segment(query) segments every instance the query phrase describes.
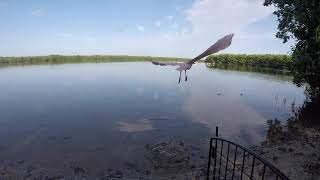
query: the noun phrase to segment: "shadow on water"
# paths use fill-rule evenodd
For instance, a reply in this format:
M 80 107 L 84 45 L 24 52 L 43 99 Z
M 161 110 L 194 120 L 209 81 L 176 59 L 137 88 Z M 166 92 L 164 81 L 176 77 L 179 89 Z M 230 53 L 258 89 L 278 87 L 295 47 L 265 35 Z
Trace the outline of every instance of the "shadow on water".
M 319 96 L 315 97 L 312 94 L 315 92 L 310 92 L 307 88 L 306 94 L 307 92 L 307 97 L 304 103 L 300 108 L 295 110 L 295 121 L 299 122 L 303 127 L 314 127 L 319 128 L 320 126 L 320 119 L 319 121 L 320 115 L 320 110 L 319 112 L 320 106 L 320 98 Z

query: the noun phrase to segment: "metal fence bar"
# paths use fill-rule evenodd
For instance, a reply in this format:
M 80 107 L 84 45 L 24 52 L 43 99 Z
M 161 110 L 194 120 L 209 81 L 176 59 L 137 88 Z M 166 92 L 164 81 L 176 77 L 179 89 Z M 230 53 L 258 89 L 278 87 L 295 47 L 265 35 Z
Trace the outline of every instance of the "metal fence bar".
M 209 180 L 210 170 L 211 161 L 212 157 L 211 152 L 212 154 L 212 150 L 211 146 L 212 148 L 212 143 L 213 139 L 210 139 L 210 146 L 208 158 L 209 160 L 208 161 L 207 172 L 207 176 L 206 180 Z
M 234 158 L 233 167 L 232 176 L 232 180 L 233 180 L 234 176 L 235 169 L 235 165 L 237 153 L 237 150 L 238 146 L 236 146 L 235 154 Z
M 214 162 L 213 176 L 213 180 L 215 180 L 216 167 L 217 153 L 217 143 L 218 139 L 215 139 L 215 143 L 214 154 L 214 159 L 215 157 Z
M 254 170 L 255 161 L 255 157 L 253 155 L 253 160 L 252 164 L 251 171 L 250 179 L 252 179 Z
M 263 166 L 262 176 L 262 180 L 265 178 L 265 173 L 267 166 L 275 176 L 277 180 L 279 179 L 284 180 L 289 180 L 285 175 L 272 165 L 268 162 L 250 150 L 240 145 L 225 139 L 217 137 L 210 139 L 209 159 L 208 164 L 207 176 L 207 180 L 209 179 L 210 173 L 211 159 L 215 157 L 214 164 L 213 175 L 213 179 L 216 179 L 217 177 L 221 178 L 221 173 L 224 171 L 221 171 L 221 166 L 224 166 L 222 162 L 223 159 L 223 163 L 227 158 L 226 162 L 224 175 L 224 179 L 227 179 L 228 173 L 228 163 L 233 161 L 229 160 L 231 145 L 234 145 L 235 149 L 233 163 L 232 171 L 232 175 L 231 179 L 235 179 L 235 169 L 239 169 L 236 166 L 237 157 L 238 149 L 244 150 L 243 151 L 242 161 L 241 168 L 240 179 L 242 179 L 244 174 L 251 179 L 253 179 L 254 171 L 256 164 L 255 162 L 257 158 L 262 164 Z M 246 155 L 247 153 L 249 160 L 251 155 L 253 157 L 252 162 L 252 166 L 250 163 L 245 163 Z M 224 154 L 227 152 L 223 152 L 225 144 L 226 142 L 228 147 L 226 158 Z M 219 147 L 220 152 L 218 152 L 218 141 L 221 141 L 221 147 Z M 217 162 L 217 154 L 220 154 L 220 160 Z M 248 174 L 244 172 L 245 167 L 247 169 L 248 167 Z M 219 171 L 217 168 L 218 163 L 217 165 L 218 162 L 219 163 Z M 215 140 L 215 145 L 213 145 L 213 140 Z M 217 169 L 218 171 L 217 175 L 216 176 Z M 237 175 L 238 177 L 238 173 L 237 171 Z
M 266 167 L 266 164 L 264 164 L 262 178 L 262 180 L 264 180 Z
M 221 155 L 220 156 L 219 169 L 218 174 L 220 175 L 218 177 L 220 178 L 221 162 L 222 158 L 221 154 L 222 156 L 223 146 L 223 142 L 225 141 L 221 141 L 221 148 L 220 153 Z
M 242 180 L 244 168 L 245 156 L 246 151 L 247 150 L 243 149 L 243 157 L 242 162 L 241 175 L 241 180 Z
M 225 162 L 228 163 L 230 163 L 233 167 L 233 161 L 229 160 Z M 226 157 L 222 154 L 223 155 L 220 154 L 224 161 L 225 159 L 226 161 Z M 236 166 L 235 165 L 235 169 L 241 171 L 241 168 L 239 168 Z M 243 174 L 248 177 L 250 177 L 250 175 L 244 172 Z
M 227 176 L 227 172 L 229 157 L 230 143 L 228 143 L 227 156 L 227 161 L 225 169 L 225 175 L 224 177 L 226 180 Z

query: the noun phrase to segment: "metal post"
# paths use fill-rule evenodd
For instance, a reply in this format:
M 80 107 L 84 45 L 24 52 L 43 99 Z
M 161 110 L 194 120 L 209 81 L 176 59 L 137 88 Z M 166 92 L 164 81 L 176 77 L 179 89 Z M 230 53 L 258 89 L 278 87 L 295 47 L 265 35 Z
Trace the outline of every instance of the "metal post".
M 214 163 L 213 176 L 213 180 L 215 179 L 216 168 L 217 154 L 217 149 L 218 151 L 217 146 L 217 139 L 215 139 L 215 146 L 213 150 L 214 150 L 214 159 L 215 157 Z M 218 137 L 218 126 L 216 126 L 216 137 Z
M 212 139 L 213 141 L 212 137 L 210 140 L 210 144 L 209 153 L 208 160 L 207 175 L 207 180 L 209 180 L 210 173 L 210 169 L 212 154 L 211 156 L 212 150 Z

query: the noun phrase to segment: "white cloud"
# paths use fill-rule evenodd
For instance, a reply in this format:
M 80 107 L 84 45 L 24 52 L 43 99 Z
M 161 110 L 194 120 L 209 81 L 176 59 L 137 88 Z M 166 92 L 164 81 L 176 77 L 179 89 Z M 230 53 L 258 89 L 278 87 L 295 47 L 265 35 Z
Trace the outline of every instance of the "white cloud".
M 156 27 L 160 27 L 161 26 L 161 22 L 159 21 L 155 21 L 154 24 Z
M 189 31 L 187 28 L 182 28 L 181 33 L 183 35 L 187 34 Z
M 137 25 L 137 27 L 138 31 L 143 32 L 145 31 L 145 27 L 141 25 Z
M 178 6 L 176 6 L 175 9 L 177 11 L 181 11 L 182 9 L 182 7 Z
M 164 17 L 161 21 L 156 21 L 151 25 L 158 26 L 168 25 L 168 31 L 156 34 L 143 33 L 143 36 L 123 36 L 119 37 L 115 36 L 109 37 L 108 36 L 92 38 L 87 38 L 90 43 L 84 40 L 79 43 L 80 39 L 88 36 L 82 36 L 78 38 L 77 34 L 62 33 L 57 36 L 64 37 L 67 42 L 71 44 L 69 48 L 65 43 L 65 52 L 71 51 L 77 53 L 112 54 L 144 55 L 157 56 L 176 56 L 193 58 L 215 42 L 219 38 L 228 33 L 234 32 L 235 34 L 232 45 L 221 53 L 287 53 L 290 49 L 290 44 L 283 45 L 281 40 L 275 38 L 276 27 L 269 27 L 271 24 L 265 25 L 272 31 L 266 30 L 258 33 L 253 30 L 249 32 L 250 24 L 259 22 L 265 18 L 269 18 L 275 8 L 271 7 L 264 7 L 262 4 L 264 0 L 194 0 L 192 5 L 186 9 L 180 11 L 179 16 L 183 15 L 186 22 L 177 21 L 182 17 L 176 18 L 171 15 Z M 46 14 L 45 9 L 37 9 L 31 14 L 39 16 Z M 141 32 L 145 32 L 145 26 L 141 24 L 137 24 L 135 28 Z M 51 43 L 52 48 L 44 48 L 54 51 L 55 46 Z M 48 53 L 59 53 L 61 46 L 55 52 Z M 0 50 L 6 47 L 1 46 Z M 74 50 L 75 46 L 79 49 Z
M 173 20 L 173 16 L 170 15 L 166 17 L 169 22 L 171 22 Z
M 273 32 L 256 33 L 252 32 L 248 33 L 247 30 L 250 24 L 255 23 L 271 15 L 273 11 L 273 7 L 263 7 L 263 0 L 226 0 L 222 1 L 204 0 L 195 0 L 191 7 L 185 10 L 184 11 L 185 18 L 190 25 L 191 30 L 189 32 L 185 26 L 179 27 L 174 21 L 174 16 L 166 16 L 170 27 L 175 27 L 174 31 L 167 32 L 160 35 L 141 38 L 134 44 L 133 52 L 128 50 L 129 53 L 144 54 L 162 56 L 194 57 L 211 45 L 219 38 L 226 34 L 234 32 L 235 34 L 234 41 L 230 48 L 226 49 L 221 53 L 287 53 L 290 45 L 283 45 L 281 40 L 276 39 L 274 35 L 276 28 L 275 26 Z
M 191 24 L 193 28 L 193 32 L 197 34 L 202 33 L 214 33 L 219 35 L 231 32 L 238 32 L 243 30 L 246 26 L 259 20 L 269 15 L 273 12 L 273 8 L 267 8 L 262 5 L 263 1 L 261 0 L 226 0 L 222 1 L 202 0 L 197 0 L 190 9 L 186 10 L 186 18 Z
M 42 16 L 46 14 L 46 13 L 45 9 L 41 8 L 37 9 L 36 9 L 31 12 L 32 15 L 35 16 Z

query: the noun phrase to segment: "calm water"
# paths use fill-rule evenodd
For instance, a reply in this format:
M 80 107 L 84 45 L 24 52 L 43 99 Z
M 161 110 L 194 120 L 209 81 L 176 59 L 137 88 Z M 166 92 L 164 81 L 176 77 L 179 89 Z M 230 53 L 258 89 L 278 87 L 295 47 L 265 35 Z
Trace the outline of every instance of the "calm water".
M 291 114 L 291 105 L 293 101 L 298 107 L 304 100 L 303 88 L 296 87 L 291 81 L 291 76 L 276 75 L 209 69 L 203 64 L 197 64 L 188 73 L 188 82 L 177 83 L 179 73 L 172 67 L 163 67 L 155 66 L 150 63 L 102 63 L 93 64 L 37 65 L 33 66 L 5 67 L 0 68 L 0 161 L 6 162 L 23 160 L 27 163 L 39 164 L 43 167 L 64 167 L 71 163 L 91 164 L 86 167 L 93 167 L 121 166 L 126 163 L 142 163 L 145 144 L 160 142 L 170 138 L 182 140 L 188 143 L 196 143 L 213 135 L 216 126 L 220 126 L 220 135 L 247 145 L 257 144 L 264 140 L 267 129 L 267 120 L 278 118 L 284 123 Z

